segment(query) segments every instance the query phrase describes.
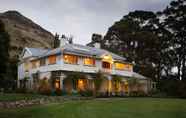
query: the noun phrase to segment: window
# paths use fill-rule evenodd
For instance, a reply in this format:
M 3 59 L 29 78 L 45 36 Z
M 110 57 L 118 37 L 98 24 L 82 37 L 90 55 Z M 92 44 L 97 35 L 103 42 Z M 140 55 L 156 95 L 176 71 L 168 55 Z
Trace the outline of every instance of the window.
M 123 63 L 115 63 L 115 69 L 122 70 L 124 70 L 125 66 Z
M 26 62 L 25 61 L 24 66 L 25 71 L 28 71 L 30 68 L 30 66 L 28 62 Z
M 32 66 L 32 68 L 37 68 L 38 66 L 38 61 L 37 60 L 33 60 L 32 62 L 31 60 Z
M 95 60 L 92 58 L 84 58 L 84 65 L 88 65 L 93 66 L 95 65 Z
M 63 57 L 65 63 L 72 64 L 77 64 L 78 60 L 78 57 L 74 55 L 65 54 Z
M 55 64 L 56 62 L 56 55 L 52 55 L 48 57 L 49 61 L 49 64 Z
M 119 70 L 123 70 L 130 71 L 132 70 L 132 65 L 128 64 L 119 63 L 115 63 L 115 69 Z
M 102 62 L 102 67 L 107 69 L 111 69 L 111 64 L 108 62 Z
M 41 58 L 40 61 L 40 66 L 44 66 L 46 63 L 45 58 Z

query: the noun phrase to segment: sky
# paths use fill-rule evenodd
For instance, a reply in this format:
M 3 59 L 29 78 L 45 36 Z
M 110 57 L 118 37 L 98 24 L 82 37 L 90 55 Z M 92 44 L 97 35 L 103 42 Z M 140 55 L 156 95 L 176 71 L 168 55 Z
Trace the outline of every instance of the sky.
M 47 30 L 54 34 L 57 32 L 59 34 L 64 34 L 68 36 L 72 35 L 74 38 L 74 43 L 83 44 L 88 44 L 91 40 L 91 35 L 94 33 L 105 35 L 109 27 L 111 27 L 116 21 L 120 20 L 123 16 L 128 14 L 130 11 L 139 10 L 157 11 L 162 10 L 169 4 L 171 0 L 0 0 L 0 13 L 4 12 L 8 10 L 16 10 L 25 16 L 29 18 Z

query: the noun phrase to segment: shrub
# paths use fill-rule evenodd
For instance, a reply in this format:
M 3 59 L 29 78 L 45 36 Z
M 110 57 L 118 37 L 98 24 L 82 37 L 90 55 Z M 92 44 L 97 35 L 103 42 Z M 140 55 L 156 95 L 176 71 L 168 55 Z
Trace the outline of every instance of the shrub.
M 81 96 L 83 96 L 88 97 L 93 96 L 93 91 L 91 90 L 87 90 L 85 91 L 81 91 L 79 92 Z
M 60 89 L 56 89 L 55 91 L 55 95 L 60 96 L 62 95 L 62 90 Z
M 45 95 L 51 95 L 52 91 L 49 83 L 47 79 L 47 78 L 42 79 L 44 80 L 40 80 L 39 93 Z

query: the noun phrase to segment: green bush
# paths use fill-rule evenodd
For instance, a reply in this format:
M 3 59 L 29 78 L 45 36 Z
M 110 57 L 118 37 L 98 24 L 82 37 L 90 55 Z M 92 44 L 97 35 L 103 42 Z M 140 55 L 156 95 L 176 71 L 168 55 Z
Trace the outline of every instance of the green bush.
M 88 97 L 93 96 L 93 91 L 91 90 L 87 90 L 85 91 L 81 91 L 79 92 L 81 96 Z
M 55 95 L 60 96 L 62 95 L 62 90 L 60 89 L 56 89 L 55 91 Z

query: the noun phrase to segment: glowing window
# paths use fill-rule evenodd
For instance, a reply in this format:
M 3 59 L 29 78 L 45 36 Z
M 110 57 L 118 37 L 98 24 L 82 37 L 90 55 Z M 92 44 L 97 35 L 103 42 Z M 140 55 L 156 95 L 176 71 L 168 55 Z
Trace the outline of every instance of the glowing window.
M 24 67 L 25 71 L 28 71 L 30 68 L 30 66 L 28 62 L 26 62 L 25 64 L 24 62 Z
M 56 62 L 56 55 L 52 55 L 48 57 L 49 61 L 49 64 L 55 64 Z
M 119 70 L 123 70 L 130 71 L 132 70 L 132 65 L 128 64 L 119 63 L 115 63 L 115 69 Z
M 72 64 L 77 64 L 78 60 L 78 57 L 74 55 L 65 54 L 63 57 L 65 63 Z
M 38 61 L 37 60 L 33 60 L 32 62 L 31 60 L 32 66 L 32 68 L 37 68 L 38 66 Z
M 91 58 L 84 58 L 84 65 L 89 65 L 94 66 L 95 64 L 95 60 Z

